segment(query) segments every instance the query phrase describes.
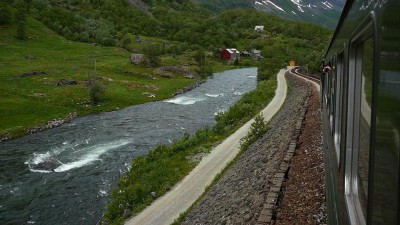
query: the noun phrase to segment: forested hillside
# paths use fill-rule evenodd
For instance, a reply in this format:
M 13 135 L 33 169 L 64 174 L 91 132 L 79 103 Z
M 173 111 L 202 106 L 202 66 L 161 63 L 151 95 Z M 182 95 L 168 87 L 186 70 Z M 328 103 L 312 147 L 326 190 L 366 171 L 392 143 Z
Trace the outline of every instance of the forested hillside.
M 315 24 L 332 29 L 336 27 L 337 23 L 345 2 L 344 0 L 193 0 L 213 12 L 220 12 L 228 10 L 242 8 L 255 9 L 259 11 L 279 16 L 282 18 L 297 21 L 301 21 Z
M 279 34 L 296 37 L 306 38 L 312 42 L 317 39 L 319 34 L 326 31 L 309 25 L 285 21 L 274 16 L 252 10 L 242 10 L 227 11 L 221 14 L 214 14 L 188 0 L 174 1 L 152 1 L 148 0 L 140 2 L 147 7 L 138 8 L 136 3 L 141 1 L 113 0 L 86 0 L 82 1 L 70 0 L 18 0 L 11 4 L 12 1 L 6 0 L 8 4 L 15 7 L 17 11 L 9 10 L 8 14 L 27 14 L 41 21 L 50 28 L 67 39 L 110 46 L 117 45 L 123 46 L 128 34 L 160 37 L 172 41 L 178 41 L 184 45 L 189 45 L 191 49 L 197 49 L 201 47 L 209 49 L 225 47 L 235 47 L 237 40 L 249 38 L 253 33 L 254 25 L 265 25 L 266 35 L 273 34 Z M 316 35 L 311 35 L 315 32 L 308 33 L 309 37 L 304 34 L 298 34 L 298 28 L 309 30 L 313 28 L 317 31 Z M 17 8 L 24 8 L 23 10 Z

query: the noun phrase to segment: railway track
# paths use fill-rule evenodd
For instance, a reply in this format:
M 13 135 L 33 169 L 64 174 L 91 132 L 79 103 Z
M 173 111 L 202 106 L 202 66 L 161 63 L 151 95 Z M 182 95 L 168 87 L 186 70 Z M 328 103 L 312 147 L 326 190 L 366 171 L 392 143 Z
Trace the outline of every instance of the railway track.
M 300 68 L 301 67 L 295 67 L 290 70 L 291 73 L 304 78 L 314 81 L 314 82 L 319 83 L 320 81 L 320 79 L 317 79 L 317 78 L 305 75 L 299 72 Z
M 305 75 L 299 72 L 300 68 L 301 67 L 295 67 L 289 70 L 290 73 L 300 77 L 309 81 L 315 85 L 318 90 L 319 92 L 320 90 L 320 79 L 317 79 L 317 78 Z

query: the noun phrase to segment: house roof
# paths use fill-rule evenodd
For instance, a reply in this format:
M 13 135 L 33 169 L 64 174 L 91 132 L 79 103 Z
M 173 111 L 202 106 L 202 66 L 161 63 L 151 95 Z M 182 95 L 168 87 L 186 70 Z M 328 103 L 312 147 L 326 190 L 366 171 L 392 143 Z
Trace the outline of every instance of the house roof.
M 255 26 L 255 30 L 263 30 L 264 28 L 264 26 Z
M 240 52 L 243 54 L 251 54 L 249 52 L 245 50 L 245 51 Z
M 226 49 L 228 52 L 232 54 L 233 53 L 238 53 L 237 49 L 233 48 L 229 48 L 231 49 Z

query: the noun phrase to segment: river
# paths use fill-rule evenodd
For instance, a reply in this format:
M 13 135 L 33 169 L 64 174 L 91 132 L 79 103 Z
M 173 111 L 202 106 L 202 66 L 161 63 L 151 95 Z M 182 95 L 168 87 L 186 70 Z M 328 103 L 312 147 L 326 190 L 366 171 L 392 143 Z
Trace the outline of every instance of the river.
M 113 187 L 122 173 L 126 172 L 134 158 L 147 152 L 158 144 L 168 144 L 180 138 L 185 133 L 193 134 L 196 130 L 207 125 L 212 126 L 215 122 L 215 113 L 227 110 L 244 93 L 254 89 L 256 85 L 257 68 L 246 68 L 217 73 L 196 89 L 167 100 L 129 107 L 118 111 L 108 112 L 78 118 L 70 123 L 56 128 L 17 139 L 0 143 L 0 224 L 96 224 L 101 218 Z M 63 163 L 50 171 L 37 168 L 38 164 L 51 160 Z

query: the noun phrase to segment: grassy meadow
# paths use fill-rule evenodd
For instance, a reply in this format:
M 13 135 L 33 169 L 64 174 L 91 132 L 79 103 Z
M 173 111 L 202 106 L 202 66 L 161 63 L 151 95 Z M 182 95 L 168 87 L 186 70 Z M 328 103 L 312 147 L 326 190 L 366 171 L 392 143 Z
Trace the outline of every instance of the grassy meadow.
M 154 74 L 155 68 L 148 68 L 141 66 L 136 66 L 130 63 L 130 53 L 124 49 L 116 47 L 101 47 L 93 44 L 74 42 L 59 36 L 40 22 L 29 17 L 26 33 L 27 39 L 23 41 L 16 39 L 16 25 L 9 25 L 0 27 L 0 136 L 10 134 L 14 137 L 23 135 L 26 130 L 36 125 L 43 124 L 52 119 L 63 117 L 72 112 L 77 112 L 80 116 L 95 112 L 115 110 L 124 107 L 172 97 L 177 90 L 194 82 L 200 78 L 188 79 L 178 75 L 173 78 L 164 78 Z M 92 77 L 96 73 L 97 78 L 107 87 L 103 101 L 98 105 L 91 105 L 89 100 L 88 89 L 84 83 L 88 80 L 88 75 Z M 169 56 L 161 56 L 162 66 L 171 65 L 179 65 L 185 62 L 194 61 L 189 55 L 184 54 L 175 57 Z M 57 83 L 64 80 L 77 81 L 78 85 L 57 86 Z M 46 74 L 19 77 L 19 76 L 34 71 L 41 71 Z M 162 39 L 151 38 L 150 42 L 161 42 Z M 142 93 L 153 93 L 156 97 L 148 97 Z M 135 48 L 135 42 L 129 46 Z M 96 69 L 94 63 L 96 59 Z

